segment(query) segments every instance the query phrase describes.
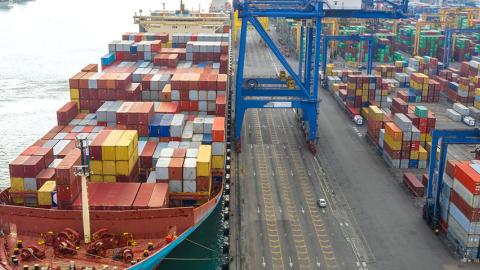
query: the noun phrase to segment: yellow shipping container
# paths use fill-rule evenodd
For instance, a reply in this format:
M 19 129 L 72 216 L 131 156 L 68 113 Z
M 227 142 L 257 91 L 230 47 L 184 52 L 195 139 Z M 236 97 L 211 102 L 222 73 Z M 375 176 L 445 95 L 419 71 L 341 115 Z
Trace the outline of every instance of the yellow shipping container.
M 368 119 L 369 112 L 369 108 L 365 107 L 364 106 L 361 110 L 361 114 L 363 118 L 364 116 L 364 119 Z
M 24 178 L 11 177 L 10 185 L 11 187 L 11 191 L 16 192 L 24 191 Z
M 134 154 L 134 151 L 133 151 L 138 143 L 138 139 L 137 132 L 136 130 L 126 130 L 122 135 L 120 139 L 117 142 L 115 148 L 115 160 L 117 160 L 128 161 L 133 154 Z
M 79 97 L 79 89 L 70 89 L 70 97 L 73 101 L 73 99 L 77 99 L 78 101 Z
M 52 194 L 56 189 L 56 182 L 54 181 L 46 181 L 38 191 L 38 204 L 40 205 L 47 206 L 52 205 Z
M 91 112 L 89 110 L 83 109 L 79 111 L 81 112 L 80 113 L 84 114 L 88 114 Z
M 223 169 L 224 167 L 224 156 L 212 156 L 212 169 Z
M 478 109 L 480 109 L 480 102 L 475 101 L 474 103 L 474 107 Z
M 385 133 L 384 138 L 384 142 L 388 144 L 392 150 L 396 150 L 397 151 L 401 150 L 402 145 L 402 141 L 395 141 L 389 134 Z
M 103 182 L 106 183 L 115 183 L 116 181 L 116 177 L 113 175 L 104 175 L 103 178 Z
M 116 171 L 115 175 L 122 175 L 126 176 L 130 174 L 130 173 L 133 169 L 138 159 L 138 155 L 132 155 L 129 160 L 125 161 L 126 160 L 117 160 L 116 163 Z
M 196 167 L 196 170 L 197 176 L 210 176 L 211 162 L 211 146 L 209 145 L 200 145 L 198 152 Z
M 115 150 L 117 142 L 119 141 L 122 136 L 124 132 L 123 130 L 113 130 L 107 137 L 102 145 L 102 159 L 112 161 L 116 160 L 115 154 L 116 152 Z
M 415 160 L 419 159 L 419 151 L 415 150 L 411 150 L 410 155 L 410 159 Z
M 103 177 L 104 179 L 103 175 L 91 175 L 90 178 L 91 182 L 99 183 L 103 182 Z
M 420 140 L 421 142 L 425 142 L 426 140 L 426 133 L 421 133 L 420 136 Z
M 24 198 L 20 196 L 16 195 L 12 195 L 12 199 L 15 205 L 16 204 L 23 204 L 24 202 Z
M 368 116 L 373 119 L 377 122 L 379 122 L 383 120 L 383 113 L 379 107 L 375 106 L 369 106 L 369 111 Z
M 71 99 L 71 101 L 76 103 L 77 104 L 77 108 L 80 108 L 80 104 L 79 99 Z
M 115 161 L 104 161 L 102 162 L 103 168 L 103 175 L 115 175 L 116 171 L 116 165 Z
M 173 42 L 174 41 L 170 40 L 166 43 L 166 48 L 172 48 L 173 44 Z
M 418 152 L 418 159 L 421 160 L 427 160 L 427 151 L 421 146 L 420 145 Z
M 475 96 L 480 96 L 480 88 L 476 88 L 475 91 Z
M 426 140 L 427 142 L 431 142 L 432 140 L 432 138 L 429 132 L 427 135 L 426 133 Z
M 90 167 L 93 174 L 99 175 L 103 174 L 103 165 L 101 160 L 90 160 Z

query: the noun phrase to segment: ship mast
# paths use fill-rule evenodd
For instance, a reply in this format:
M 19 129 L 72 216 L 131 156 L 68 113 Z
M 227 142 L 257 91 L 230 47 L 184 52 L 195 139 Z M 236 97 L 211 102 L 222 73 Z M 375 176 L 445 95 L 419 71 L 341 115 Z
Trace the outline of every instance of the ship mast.
M 82 216 L 83 226 L 84 242 L 87 244 L 91 242 L 90 217 L 88 197 L 87 182 L 87 177 L 90 176 L 90 172 L 89 163 L 87 159 L 88 143 L 86 136 L 80 135 L 76 137 L 76 146 L 81 152 L 81 165 L 76 167 L 76 171 L 75 172 L 77 176 L 81 176 L 81 185 L 82 207 Z

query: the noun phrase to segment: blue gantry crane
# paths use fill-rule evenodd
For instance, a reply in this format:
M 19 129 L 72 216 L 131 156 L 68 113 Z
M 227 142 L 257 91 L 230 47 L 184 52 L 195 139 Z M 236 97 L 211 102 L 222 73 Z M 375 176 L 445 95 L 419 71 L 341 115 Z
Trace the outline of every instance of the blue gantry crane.
M 472 129 L 446 130 L 437 129 L 433 130 L 431 135 L 432 139 L 431 149 L 429 157 L 429 170 L 426 196 L 426 200 L 423 211 L 423 216 L 426 221 L 434 230 L 438 230 L 439 220 L 439 213 L 440 195 L 442 188 L 448 148 L 448 145 L 453 144 L 480 144 L 480 129 L 476 128 Z M 437 153 L 436 149 L 440 144 L 440 156 L 437 165 Z
M 450 63 L 452 44 L 453 46 L 453 34 L 456 33 L 480 33 L 480 29 L 464 28 L 466 29 L 446 29 L 445 32 L 444 53 L 443 57 L 443 61 L 445 68 L 448 68 Z
M 407 17 L 408 5 L 408 0 L 399 0 L 395 1 L 385 0 L 369 0 L 369 4 L 359 8 L 346 8 L 339 9 L 331 8 L 328 1 L 318 0 L 234 0 L 234 8 L 238 13 L 238 17 L 242 20 L 236 74 L 235 138 L 238 152 L 241 148 L 241 131 L 245 112 L 250 108 L 294 108 L 300 110 L 304 124 L 308 147 L 312 153 L 316 152 L 317 128 L 319 75 L 322 28 L 322 18 L 374 18 L 397 19 Z M 251 24 L 285 69 L 289 76 L 288 80 L 272 78 L 244 78 L 246 44 L 248 24 Z M 258 17 L 278 17 L 298 19 L 301 24 L 301 34 L 302 46 L 300 52 L 305 48 L 305 56 L 300 53 L 298 74 L 292 68 L 285 57 L 259 22 Z M 382 2 L 383 9 L 377 9 L 374 4 Z
M 323 48 L 322 69 L 323 79 L 326 80 L 327 53 L 328 45 L 330 41 L 344 41 L 348 40 L 357 41 L 368 41 L 368 49 L 367 70 L 367 74 L 371 74 L 373 63 L 373 51 L 375 39 L 373 35 L 361 35 L 339 36 L 331 36 L 327 35 L 323 37 Z

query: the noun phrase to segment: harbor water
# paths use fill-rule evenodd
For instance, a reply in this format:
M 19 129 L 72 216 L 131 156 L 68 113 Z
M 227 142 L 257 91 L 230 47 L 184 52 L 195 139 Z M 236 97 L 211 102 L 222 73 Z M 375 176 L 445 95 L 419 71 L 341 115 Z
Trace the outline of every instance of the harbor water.
M 0 152 L 0 190 L 9 186 L 8 163 L 24 149 L 38 139 L 56 124 L 56 110 L 69 100 L 68 78 L 89 63 L 99 63 L 100 57 L 108 51 L 108 42 L 121 38 L 122 33 L 130 31 L 138 31 L 138 26 L 133 23 L 133 15 L 141 9 L 145 12 L 164 8 L 161 1 L 148 0 L 126 1 L 104 0 L 100 1 L 90 0 L 43 0 L 27 1 L 23 0 L 6 8 L 0 8 Z M 217 208 L 202 227 L 186 241 L 174 250 L 166 261 L 162 264 L 160 269 L 214 269 L 220 265 L 216 251 L 221 250 L 220 212 Z M 208 10 L 210 0 L 185 0 L 187 9 Z M 165 9 L 178 9 L 179 1 L 165 1 Z

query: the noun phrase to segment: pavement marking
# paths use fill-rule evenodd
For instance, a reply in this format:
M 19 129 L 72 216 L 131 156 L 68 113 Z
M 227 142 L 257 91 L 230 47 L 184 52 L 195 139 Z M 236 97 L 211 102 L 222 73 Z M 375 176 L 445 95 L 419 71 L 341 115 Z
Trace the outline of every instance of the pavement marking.
M 267 164 L 267 158 L 262 147 L 256 147 L 253 152 L 256 157 L 256 165 L 258 169 L 258 176 L 259 174 L 261 193 L 263 198 L 264 214 L 267 226 L 266 227 L 267 236 L 270 250 L 270 255 L 273 269 L 284 269 L 282 250 L 275 211 L 273 197 L 268 175 Z M 256 138 L 258 143 L 263 143 L 259 121 L 258 111 L 254 111 L 254 126 Z
M 298 210 L 291 197 L 291 190 L 288 183 L 288 173 L 286 169 L 284 155 L 281 155 L 280 144 L 278 143 L 271 146 L 271 154 L 276 176 L 279 183 L 280 198 L 285 203 L 286 209 L 287 220 L 291 227 L 293 242 L 295 248 L 297 260 L 299 264 L 298 269 L 311 269 L 312 266 L 310 260 L 301 224 L 300 224 L 298 216 Z M 273 125 L 273 118 L 270 110 L 266 114 L 267 123 L 269 127 L 272 138 L 277 138 L 277 133 L 275 128 L 271 129 Z M 292 269 L 293 267 L 293 263 L 289 255 L 289 264 Z
M 326 265 L 328 269 L 339 268 L 335 254 L 334 250 L 330 244 L 330 237 L 326 234 L 322 234 L 323 231 L 325 231 L 324 224 L 322 220 L 321 216 L 316 204 L 316 199 L 312 193 L 312 189 L 310 185 L 307 177 L 305 165 L 303 164 L 300 151 L 295 147 L 290 147 L 290 154 L 292 155 L 290 159 L 293 163 L 300 186 L 304 193 L 310 215 L 316 234 L 318 240 L 320 244 L 321 250 L 323 257 L 327 263 Z M 326 196 L 326 200 L 328 201 L 328 196 Z

